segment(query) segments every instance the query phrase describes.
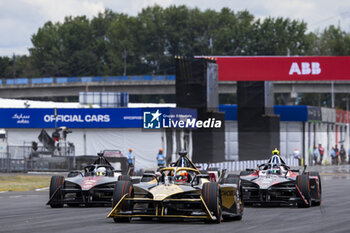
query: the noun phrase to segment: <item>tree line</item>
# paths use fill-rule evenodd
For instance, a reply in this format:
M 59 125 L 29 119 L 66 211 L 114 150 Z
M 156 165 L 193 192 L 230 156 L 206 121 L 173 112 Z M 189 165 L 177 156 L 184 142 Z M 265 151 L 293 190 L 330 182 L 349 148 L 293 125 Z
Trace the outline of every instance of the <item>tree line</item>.
M 202 55 L 344 55 L 348 55 L 350 51 L 350 35 L 338 27 L 331 26 L 320 32 L 307 32 L 307 24 L 302 21 L 292 20 L 288 18 L 267 18 L 263 20 L 257 19 L 247 11 L 235 12 L 231 9 L 225 8 L 218 12 L 213 10 L 202 11 L 196 8 L 189 8 L 185 6 L 173 6 L 164 9 L 157 5 L 143 9 L 137 16 L 132 16 L 107 10 L 90 20 L 86 16 L 72 17 L 66 17 L 63 23 L 48 21 L 31 37 L 32 46 L 29 50 L 29 55 L 6 57 L 0 57 L 0 78 L 56 76 L 116 75 L 163 74 L 174 74 L 173 58 L 177 55 L 185 56 Z
M 0 57 L 0 78 L 63 76 L 127 75 L 154 74 L 174 74 L 174 56 L 215 55 L 245 56 L 254 55 L 350 55 L 350 34 L 335 26 L 330 26 L 320 32 L 307 32 L 307 25 L 304 21 L 294 20 L 287 18 L 273 18 L 257 19 L 247 11 L 241 11 L 235 12 L 228 8 L 223 8 L 219 11 L 209 10 L 202 11 L 197 8 L 189 8 L 185 6 L 172 6 L 165 8 L 155 5 L 143 9 L 138 15 L 132 16 L 107 10 L 90 19 L 85 16 L 71 17 L 66 17 L 63 23 L 47 21 L 31 38 L 32 46 L 29 50 L 29 55 L 6 57 Z

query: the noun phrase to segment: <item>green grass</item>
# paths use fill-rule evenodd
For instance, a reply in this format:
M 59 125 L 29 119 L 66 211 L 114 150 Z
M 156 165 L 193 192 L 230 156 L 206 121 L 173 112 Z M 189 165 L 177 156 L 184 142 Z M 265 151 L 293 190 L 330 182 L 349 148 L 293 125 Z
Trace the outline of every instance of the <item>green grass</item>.
M 40 188 L 48 187 L 50 183 L 50 176 L 32 175 L 22 175 L 4 174 L 0 174 L 0 191 L 31 191 Z

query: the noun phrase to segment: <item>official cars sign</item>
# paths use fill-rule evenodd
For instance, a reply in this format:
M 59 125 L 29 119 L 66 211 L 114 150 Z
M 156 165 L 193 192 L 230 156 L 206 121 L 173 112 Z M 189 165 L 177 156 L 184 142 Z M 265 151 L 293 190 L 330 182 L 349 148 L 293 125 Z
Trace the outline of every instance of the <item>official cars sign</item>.
M 175 121 L 186 116 L 189 119 L 196 119 L 197 115 L 196 110 L 179 108 L 161 108 L 157 109 L 151 108 L 102 108 L 98 109 L 57 109 L 56 114 L 54 109 L 0 109 L 0 128 L 53 128 L 62 126 L 66 126 L 68 128 L 144 128 L 144 113 L 149 112 L 153 113 L 158 110 L 164 116 Z

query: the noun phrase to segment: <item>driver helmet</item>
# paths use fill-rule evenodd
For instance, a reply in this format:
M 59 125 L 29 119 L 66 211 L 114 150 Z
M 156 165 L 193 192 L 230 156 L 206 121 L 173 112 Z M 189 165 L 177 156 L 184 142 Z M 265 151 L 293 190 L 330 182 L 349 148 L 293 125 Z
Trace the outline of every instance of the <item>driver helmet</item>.
M 278 169 L 273 169 L 272 172 L 272 174 L 280 174 L 280 170 Z
M 177 174 L 176 179 L 176 181 L 180 182 L 184 182 L 188 181 L 188 172 L 186 171 L 181 171 Z
M 275 155 L 279 155 L 279 151 L 276 147 L 275 150 L 272 151 L 272 154 Z
M 96 171 L 96 175 L 99 176 L 105 176 L 106 174 L 106 168 L 104 167 L 99 167 Z

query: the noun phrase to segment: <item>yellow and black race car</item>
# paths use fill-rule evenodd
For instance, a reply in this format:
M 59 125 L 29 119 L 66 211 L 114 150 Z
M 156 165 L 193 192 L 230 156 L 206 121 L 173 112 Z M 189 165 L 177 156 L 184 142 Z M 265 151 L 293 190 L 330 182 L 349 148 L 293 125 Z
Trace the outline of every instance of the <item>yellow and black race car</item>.
M 243 205 L 241 199 L 241 189 L 239 176 L 221 179 L 217 182 L 210 182 L 209 174 L 201 174 L 197 168 L 187 156 L 187 153 L 182 152 L 179 159 L 169 167 L 160 169 L 160 175 L 154 175 L 154 179 L 150 181 L 137 184 L 133 184 L 129 181 L 119 181 L 115 184 L 113 195 L 112 210 L 107 217 L 113 218 L 115 222 L 128 222 L 134 217 L 141 217 L 142 219 L 165 218 L 178 218 L 201 219 L 207 222 L 219 223 L 223 220 L 235 219 L 240 220 L 243 214 Z

